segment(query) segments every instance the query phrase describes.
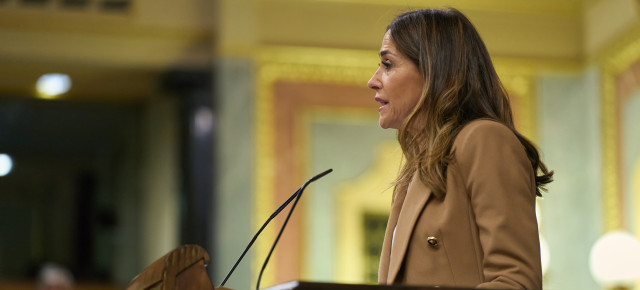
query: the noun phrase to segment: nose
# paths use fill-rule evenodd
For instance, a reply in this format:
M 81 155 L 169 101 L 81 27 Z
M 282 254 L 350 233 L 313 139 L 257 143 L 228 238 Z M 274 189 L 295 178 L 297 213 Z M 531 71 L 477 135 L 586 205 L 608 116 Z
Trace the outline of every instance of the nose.
M 381 83 L 378 76 L 379 72 L 379 67 L 370 79 L 367 84 L 368 88 L 375 90 L 377 90 L 381 88 Z

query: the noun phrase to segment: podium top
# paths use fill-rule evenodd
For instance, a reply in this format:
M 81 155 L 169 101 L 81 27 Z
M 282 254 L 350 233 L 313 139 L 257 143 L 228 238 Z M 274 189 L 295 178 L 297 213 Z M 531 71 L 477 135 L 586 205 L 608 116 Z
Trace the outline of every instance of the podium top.
M 467 288 L 443 286 L 416 286 L 394 285 L 373 285 L 351 284 L 322 283 L 318 282 L 291 281 L 269 287 L 264 290 L 321 290 L 325 289 L 332 290 L 455 290 L 474 289 L 472 288 Z

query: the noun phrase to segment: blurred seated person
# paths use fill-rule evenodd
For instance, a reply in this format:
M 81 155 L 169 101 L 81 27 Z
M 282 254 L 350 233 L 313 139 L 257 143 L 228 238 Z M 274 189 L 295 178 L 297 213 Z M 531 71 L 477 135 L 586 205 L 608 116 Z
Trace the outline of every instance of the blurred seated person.
M 45 263 L 38 273 L 37 284 L 37 290 L 67 290 L 74 289 L 74 280 L 73 276 L 70 271 L 63 267 L 59 265 L 52 263 Z

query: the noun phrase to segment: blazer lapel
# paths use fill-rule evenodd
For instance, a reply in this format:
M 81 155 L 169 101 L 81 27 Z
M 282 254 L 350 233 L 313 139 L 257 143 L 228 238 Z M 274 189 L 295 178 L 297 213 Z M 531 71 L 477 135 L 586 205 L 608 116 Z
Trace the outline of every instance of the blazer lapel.
M 417 221 L 431 194 L 431 190 L 426 187 L 420 180 L 416 171 L 408 188 L 408 189 L 398 217 L 394 223 L 396 230 L 395 237 L 389 258 L 389 269 L 386 283 L 391 284 L 395 281 L 404 259 L 408 244 Z M 387 235 L 390 230 L 387 226 Z M 391 236 L 394 230 L 391 229 Z
M 385 233 L 385 237 L 383 243 L 380 260 L 379 270 L 378 275 L 378 281 L 381 285 L 387 283 L 388 272 L 389 268 L 389 263 L 391 251 L 391 245 L 393 237 L 393 232 L 396 226 L 397 221 L 406 195 L 406 191 L 398 192 L 393 202 L 388 221 Z

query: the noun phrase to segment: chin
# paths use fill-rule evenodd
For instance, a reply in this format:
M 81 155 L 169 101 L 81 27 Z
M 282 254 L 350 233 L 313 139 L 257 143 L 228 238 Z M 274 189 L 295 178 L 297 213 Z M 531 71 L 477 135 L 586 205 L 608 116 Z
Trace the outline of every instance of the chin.
M 391 125 L 386 122 L 385 122 L 382 120 L 379 121 L 379 126 L 383 129 L 395 129 L 395 128 L 391 126 Z

